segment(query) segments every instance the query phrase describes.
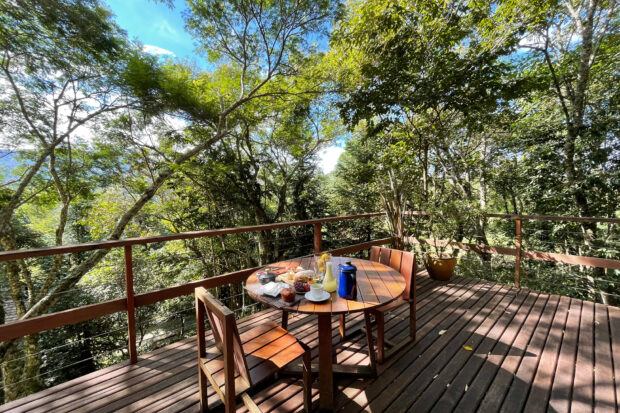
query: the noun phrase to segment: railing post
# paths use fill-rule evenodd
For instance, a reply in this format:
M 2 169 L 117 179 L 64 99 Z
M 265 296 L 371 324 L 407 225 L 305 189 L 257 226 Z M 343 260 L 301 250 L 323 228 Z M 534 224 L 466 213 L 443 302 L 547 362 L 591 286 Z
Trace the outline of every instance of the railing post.
M 320 223 L 315 223 L 314 226 L 314 253 L 318 253 L 322 252 L 322 224 Z
M 522 246 L 521 239 L 521 219 L 516 219 L 516 248 L 515 271 L 515 286 L 520 289 L 520 272 L 521 250 Z
M 124 247 L 125 267 L 126 294 L 127 304 L 128 337 L 129 353 L 131 363 L 137 363 L 136 337 L 135 314 L 134 292 L 133 283 L 133 271 L 132 248 L 131 244 Z

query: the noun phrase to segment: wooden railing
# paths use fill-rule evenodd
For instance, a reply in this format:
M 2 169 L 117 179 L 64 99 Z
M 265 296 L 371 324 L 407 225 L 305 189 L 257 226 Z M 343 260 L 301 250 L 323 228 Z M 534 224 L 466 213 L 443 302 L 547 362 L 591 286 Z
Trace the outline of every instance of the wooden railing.
M 497 218 L 513 220 L 515 224 L 515 248 L 482 244 L 465 243 L 439 239 L 420 239 L 413 237 L 406 237 L 404 241 L 409 244 L 423 244 L 443 246 L 449 246 L 453 248 L 481 253 L 515 256 L 515 276 L 514 280 L 515 286 L 520 287 L 521 258 L 526 258 L 538 261 L 544 261 L 617 270 L 620 270 L 620 260 L 547 252 L 528 250 L 522 249 L 522 227 L 524 221 L 555 221 L 570 222 L 603 223 L 614 225 L 620 224 L 620 218 L 574 217 L 527 215 L 499 214 L 484 214 L 488 218 Z M 409 211 L 408 215 L 427 216 L 430 214 L 422 211 Z
M 314 232 L 314 252 L 322 252 L 322 227 L 324 223 L 362 219 L 384 215 L 380 212 L 364 214 L 260 225 L 172 234 L 74 245 L 67 245 L 44 248 L 0 252 L 0 262 L 29 258 L 82 252 L 103 249 L 124 248 L 124 258 L 126 297 L 20 320 L 0 326 L 0 341 L 6 341 L 45 331 L 94 319 L 119 312 L 126 312 L 128 323 L 128 344 L 130 360 L 134 364 L 137 360 L 135 309 L 141 307 L 174 298 L 193 294 L 195 287 L 213 288 L 225 285 L 243 282 L 256 268 L 251 268 L 140 294 L 134 294 L 133 281 L 133 268 L 132 247 L 136 245 L 144 245 L 169 241 L 213 237 L 225 235 L 271 230 L 312 225 Z M 329 251 L 335 254 L 345 254 L 363 250 L 375 245 L 384 245 L 392 242 L 394 238 L 385 238 L 363 243 L 360 243 Z
M 131 362 L 137 362 L 135 309 L 170 299 L 192 294 L 196 287 L 214 288 L 224 285 L 243 282 L 256 268 L 251 268 L 141 294 L 134 294 L 132 246 L 170 241 L 214 237 L 225 235 L 271 230 L 312 225 L 314 232 L 314 252 L 322 252 L 322 225 L 326 223 L 362 219 L 385 215 L 381 212 L 261 225 L 190 232 L 74 245 L 68 245 L 35 249 L 0 252 L 0 262 L 29 258 L 83 252 L 101 249 L 124 248 L 124 258 L 126 297 L 21 320 L 0 326 L 0 341 L 6 341 L 60 327 L 94 319 L 119 312 L 127 312 L 129 353 Z M 515 248 L 466 243 L 451 242 L 443 240 L 420 239 L 409 237 L 404 240 L 409 243 L 420 243 L 449 245 L 456 248 L 475 252 L 515 256 L 515 285 L 520 286 L 520 258 L 597 267 L 620 270 L 620 260 L 536 251 L 523 250 L 521 240 L 522 221 L 533 220 L 559 221 L 620 224 L 620 218 L 597 218 L 492 214 L 486 214 L 490 218 L 499 218 L 515 220 Z M 374 245 L 384 245 L 394 242 L 392 237 L 352 245 L 330 251 L 335 254 L 345 254 L 367 249 Z M 429 215 L 424 212 L 412 211 L 410 215 Z

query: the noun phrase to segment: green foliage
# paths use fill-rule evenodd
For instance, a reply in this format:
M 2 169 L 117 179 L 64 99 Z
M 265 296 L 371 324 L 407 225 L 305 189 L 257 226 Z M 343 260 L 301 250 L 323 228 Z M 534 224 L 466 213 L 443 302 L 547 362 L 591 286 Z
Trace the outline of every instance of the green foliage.
M 51 73 L 57 69 L 69 71 L 74 70 L 77 66 L 99 64 L 108 64 L 116 60 L 126 47 L 120 28 L 112 21 L 110 13 L 95 0 L 52 0 L 36 2 L 25 0 L 17 0 L 13 2 L 3 1 L 0 5 L 0 47 L 15 57 L 24 58 L 25 70 L 32 73 L 45 66 Z
M 372 122 L 374 127 L 385 128 L 391 123 L 402 120 L 403 112 L 423 113 L 430 109 L 445 111 L 452 110 L 464 113 L 493 112 L 511 96 L 521 90 L 519 81 L 508 81 L 502 76 L 508 65 L 500 59 L 511 51 L 512 43 L 508 42 L 492 49 L 485 47 L 480 38 L 477 25 L 492 13 L 491 5 L 485 2 L 463 1 L 442 2 L 430 1 L 401 2 L 376 0 L 368 2 L 353 2 L 344 19 L 339 22 L 332 39 L 332 60 L 347 63 L 339 70 L 339 79 L 348 97 L 340 104 L 343 117 L 353 126 L 363 119 Z

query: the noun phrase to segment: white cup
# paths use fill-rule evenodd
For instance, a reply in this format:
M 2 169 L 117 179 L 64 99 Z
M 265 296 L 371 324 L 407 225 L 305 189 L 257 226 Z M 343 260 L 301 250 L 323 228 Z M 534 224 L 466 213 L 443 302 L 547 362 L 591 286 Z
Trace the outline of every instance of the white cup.
M 318 283 L 316 283 L 310 285 L 310 296 L 313 298 L 318 299 L 322 297 L 323 292 L 323 288 L 322 284 Z

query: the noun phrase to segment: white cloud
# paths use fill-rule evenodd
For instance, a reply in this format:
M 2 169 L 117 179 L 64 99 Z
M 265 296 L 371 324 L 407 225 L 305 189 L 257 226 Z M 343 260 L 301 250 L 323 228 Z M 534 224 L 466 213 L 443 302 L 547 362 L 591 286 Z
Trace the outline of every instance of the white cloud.
M 330 146 L 319 153 L 320 158 L 319 165 L 323 171 L 326 174 L 334 170 L 340 156 L 344 151 L 344 149 L 340 147 L 336 146 Z
M 161 20 L 155 25 L 155 29 L 157 30 L 160 35 L 167 37 L 178 37 L 178 32 L 165 20 Z
M 159 55 L 157 56 L 164 55 L 168 55 L 175 56 L 175 54 L 171 51 L 157 46 L 151 45 L 144 45 L 142 49 L 145 52 L 154 55 Z

